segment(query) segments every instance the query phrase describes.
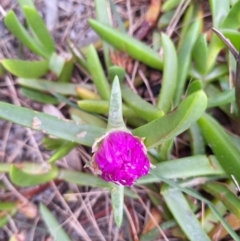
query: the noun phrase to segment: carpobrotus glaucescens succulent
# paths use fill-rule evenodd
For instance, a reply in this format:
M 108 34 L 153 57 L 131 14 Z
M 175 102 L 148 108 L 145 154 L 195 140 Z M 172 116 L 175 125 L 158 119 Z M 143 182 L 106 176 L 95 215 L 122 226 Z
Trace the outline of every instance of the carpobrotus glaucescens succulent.
M 94 156 L 93 154 L 92 167 L 102 176 L 100 177 L 106 181 L 109 181 L 127 186 L 131 186 L 135 180 L 142 176 L 147 174 L 150 167 L 150 163 L 146 155 L 146 149 L 141 139 L 136 137 L 129 133 L 124 131 L 113 131 L 98 139 L 93 147 Z

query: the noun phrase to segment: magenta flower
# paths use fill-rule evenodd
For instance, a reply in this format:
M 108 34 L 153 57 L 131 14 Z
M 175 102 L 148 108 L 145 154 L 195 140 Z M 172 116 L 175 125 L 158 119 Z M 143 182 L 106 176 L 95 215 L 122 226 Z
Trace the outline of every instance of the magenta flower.
M 92 165 L 96 171 L 101 174 L 101 178 L 105 180 L 105 181 L 109 181 L 127 186 L 132 185 L 135 180 L 142 176 L 147 174 L 150 167 L 150 163 L 146 155 L 146 151 L 145 147 L 140 138 L 135 137 L 129 133 L 124 131 L 114 131 L 107 134 L 98 140 L 93 147 L 93 152 L 95 152 L 93 158 Z

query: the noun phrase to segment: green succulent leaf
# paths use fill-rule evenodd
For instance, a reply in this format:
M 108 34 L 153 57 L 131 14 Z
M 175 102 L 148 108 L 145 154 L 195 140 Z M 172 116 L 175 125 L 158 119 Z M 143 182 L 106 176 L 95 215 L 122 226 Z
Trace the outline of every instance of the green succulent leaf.
M 110 87 L 105 75 L 101 64 L 96 51 L 93 45 L 91 45 L 88 47 L 87 54 L 87 59 L 88 69 L 91 75 L 93 81 L 101 98 L 105 100 L 109 100 L 110 96 Z
M 222 202 L 229 211 L 233 214 L 240 219 L 240 204 L 239 199 L 236 195 L 236 194 L 231 191 L 230 190 L 225 183 L 211 182 L 213 183 L 209 183 L 202 185 L 203 189 L 212 195 L 219 200 L 223 201 Z
M 36 38 L 38 42 L 40 42 L 46 52 L 50 55 L 55 51 L 54 43 L 49 32 L 46 27 L 42 19 L 35 8 L 30 7 L 26 6 L 22 6 L 24 7 L 22 8 L 28 24 L 30 27 L 33 34 L 34 38 Z
M 124 186 L 120 185 L 114 185 L 114 186 L 111 190 L 111 194 L 112 206 L 113 210 L 114 220 L 117 226 L 120 227 L 122 223 L 123 218 L 123 214 L 124 198 Z
M 40 206 L 40 212 L 43 219 L 50 233 L 54 240 L 61 241 L 71 241 L 70 237 L 69 237 L 65 231 L 58 222 L 57 219 L 56 219 L 45 205 L 41 203 Z
M 14 184 L 18 186 L 25 187 L 37 185 L 45 183 L 50 181 L 54 179 L 58 176 L 58 168 L 55 166 L 49 166 L 49 165 L 44 167 L 43 165 L 41 166 L 34 164 L 33 163 L 32 167 L 28 167 L 28 168 L 27 172 L 18 167 L 14 165 L 11 166 L 9 174 L 11 180 Z
M 201 241 L 203 240 L 210 241 L 209 237 L 207 235 L 202 228 L 198 220 L 193 212 L 190 207 L 185 197 L 182 193 L 182 192 L 166 184 L 165 183 L 161 189 L 161 192 L 168 207 L 171 211 L 182 230 L 188 238 L 189 240 L 196 241 Z
M 4 22 L 7 27 L 14 36 L 24 45 L 30 50 L 34 53 L 38 55 L 46 58 L 50 56 L 49 55 L 46 51 L 35 39 L 31 37 L 27 31 L 22 25 L 17 18 L 14 12 L 13 11 L 9 11 L 5 17 L 4 20 Z
M 38 61 L 27 61 L 11 59 L 5 59 L 1 61 L 1 62 L 5 69 L 9 71 L 10 73 L 19 77 L 26 78 L 36 78 L 41 76 L 47 73 L 48 69 L 48 62 L 44 60 Z
M 239 155 L 240 157 L 240 152 L 233 143 L 228 135 L 224 130 L 219 123 L 210 116 L 206 114 L 205 114 L 199 119 L 198 123 L 201 129 L 203 135 L 207 143 L 217 158 L 222 167 L 229 176 L 230 178 L 232 174 L 240 184 L 240 171 L 239 173 L 240 166 L 240 162 Z
M 54 116 L 42 113 L 25 108 L 2 102 L 0 102 L 0 118 L 10 121 L 14 123 L 40 131 L 68 141 L 74 142 L 88 146 L 92 146 L 96 138 L 98 138 L 105 133 L 105 129 L 98 127 L 77 123 L 73 121 L 65 119 L 61 119 Z
M 155 120 L 145 125 L 133 130 L 134 135 L 142 137 L 146 137 L 145 142 L 147 147 L 153 147 L 175 137 L 179 134 L 186 130 L 201 117 L 205 110 L 207 106 L 207 97 L 203 91 L 197 91 L 189 96 L 179 104 L 178 108 L 169 114 Z
M 163 110 L 166 114 L 170 109 L 171 111 L 171 106 L 173 101 L 173 97 L 177 83 L 177 69 L 178 67 L 177 56 L 175 48 L 171 40 L 167 35 L 163 34 L 162 33 L 161 37 L 164 54 L 163 63 L 164 63 L 163 68 L 163 74 L 161 88 L 157 106 L 160 110 Z
M 102 39 L 110 44 L 114 47 L 124 52 L 125 52 L 135 59 L 140 61 L 153 68 L 162 70 L 162 61 L 156 52 L 141 42 L 135 39 L 124 33 L 120 32 L 117 30 L 92 19 L 91 19 L 89 20 L 88 20 L 90 25 L 93 29 Z

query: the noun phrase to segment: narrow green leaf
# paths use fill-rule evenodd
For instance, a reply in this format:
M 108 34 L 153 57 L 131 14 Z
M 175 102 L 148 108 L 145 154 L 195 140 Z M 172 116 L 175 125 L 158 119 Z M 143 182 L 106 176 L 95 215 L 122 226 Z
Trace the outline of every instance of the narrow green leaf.
M 207 63 L 208 49 L 207 44 L 206 35 L 202 34 L 198 37 L 198 39 L 195 44 L 193 50 L 193 57 L 195 69 L 202 75 L 205 75 L 207 72 Z
M 109 102 L 104 100 L 82 100 L 77 102 L 78 106 L 83 110 L 93 113 L 102 114 L 107 114 L 109 110 Z M 132 110 L 132 109 L 127 106 L 123 104 L 122 107 L 122 112 L 124 117 L 135 118 L 139 116 Z
M 187 96 L 188 96 L 194 93 L 195 92 L 199 91 L 203 89 L 203 86 L 202 81 L 198 80 L 193 80 L 195 81 L 192 81 L 189 85 L 187 89 Z
M 55 53 L 53 53 L 50 58 L 49 61 L 49 68 L 55 75 L 59 77 L 62 72 L 65 62 L 64 58 L 62 56 L 58 55 Z
M 123 214 L 124 196 L 124 186 L 120 185 L 114 185 L 114 186 L 111 190 L 111 194 L 112 206 L 113 210 L 114 220 L 117 226 L 120 227 L 122 223 L 123 218 Z
M 41 18 L 36 9 L 35 9 L 31 7 L 25 6 L 22 8 L 28 24 L 29 25 L 34 36 L 41 44 L 50 56 L 55 50 L 54 43 L 49 32 L 47 30 L 42 18 Z
M 213 26 L 215 28 L 219 28 L 225 18 L 229 12 L 230 8 L 229 7 L 229 0 L 220 0 L 222 1 L 216 0 L 210 0 L 209 2 L 211 10 Z
M 190 140 L 191 150 L 193 156 L 203 154 L 205 154 L 205 144 L 204 139 L 202 135 L 201 131 L 197 123 L 195 123 L 191 125 L 189 129 Z
M 74 43 L 69 40 L 68 41 L 68 45 L 70 49 L 71 52 L 76 59 L 76 60 L 79 64 L 87 73 L 89 72 L 87 62 L 85 58 L 84 58 L 82 54 L 79 50 L 74 44 Z
M 209 193 L 219 200 L 223 201 L 222 202 L 229 211 L 233 214 L 240 219 L 240 205 L 239 198 L 231 191 L 229 189 L 225 183 L 212 182 L 203 185 L 202 188 Z
M 119 80 L 117 76 L 115 76 L 112 86 L 110 99 L 109 106 L 108 124 L 107 128 L 108 130 L 115 129 L 124 129 L 126 128 L 122 115 L 122 99 L 120 85 Z
M 159 146 L 159 151 L 158 151 L 160 158 L 164 161 L 169 160 L 171 156 L 173 146 L 174 142 L 174 139 L 171 139 L 163 143 Z
M 0 210 L 8 211 L 14 208 L 17 208 L 17 203 L 13 202 L 0 202 Z
M 164 54 L 163 63 L 163 74 L 162 81 L 159 98 L 158 100 L 157 107 L 162 110 L 166 113 L 170 111 L 173 100 L 173 97 L 175 90 L 177 82 L 177 70 L 178 72 L 177 63 L 177 56 L 175 48 L 170 38 L 166 35 L 162 33 L 161 37 L 163 50 Z
M 35 130 L 43 131 L 43 132 L 57 137 L 63 139 L 81 144 L 88 146 L 92 146 L 96 138 L 98 138 L 106 132 L 103 128 L 87 125 L 80 124 L 66 119 L 61 119 L 54 116 L 42 113 L 25 108 L 2 102 L 0 102 L 0 118 L 10 121 L 17 124 L 31 128 Z
M 142 137 L 146 137 L 145 141 L 146 147 L 152 147 L 160 144 L 166 141 L 175 137 L 179 134 L 186 130 L 195 122 L 199 119 L 204 112 L 206 108 L 207 104 L 207 97 L 203 91 L 199 91 L 194 93 L 189 96 L 179 104 L 178 108 L 169 114 L 155 120 L 143 126 L 133 130 L 134 135 Z
M 63 95 L 78 96 L 76 89 L 78 87 L 84 88 L 89 90 L 91 88 L 89 85 L 85 84 L 79 84 L 61 83 L 57 83 L 52 81 L 41 79 L 30 79 L 18 78 L 17 81 L 18 84 L 25 87 L 37 90 L 46 91 L 51 93 L 55 93 Z
M 209 96 L 208 101 L 208 108 L 216 107 L 232 103 L 235 99 L 235 90 L 234 88 L 223 92 L 221 92 L 212 96 Z
M 109 73 L 109 78 L 111 82 L 112 82 L 114 78 L 117 75 L 118 76 L 120 84 L 122 82 L 123 82 L 126 73 L 124 69 L 118 66 L 111 66 L 108 71 Z
M 147 102 L 138 95 L 133 92 L 130 88 L 125 85 L 122 85 L 121 88 L 122 92 L 122 96 L 125 103 L 133 109 L 139 116 L 148 121 L 150 121 L 163 116 L 164 114 L 164 112 L 156 107 Z
M 47 94 L 39 93 L 41 92 L 37 91 L 27 88 L 21 87 L 19 90 L 20 93 L 26 97 L 30 99 L 41 103 L 50 104 L 58 104 L 59 102 L 56 98 L 51 96 Z
M 66 82 L 66 83 L 70 82 L 72 75 L 72 73 L 74 65 L 74 59 L 72 55 L 65 58 L 65 62 L 63 67 L 62 70 L 61 74 L 58 79 L 58 82 Z
M 56 219 L 49 210 L 46 206 L 41 203 L 40 204 L 40 212 L 43 219 L 50 233 L 54 240 L 59 241 L 71 241 L 70 237 L 67 234 L 61 226 Z
M 91 174 L 73 171 L 67 170 L 60 170 L 60 174 L 58 178 L 65 181 L 79 185 L 84 186 L 97 187 L 110 189 L 114 187 L 114 184 L 110 182 L 106 182 L 99 177 Z
M 0 163 L 0 173 L 6 173 L 10 171 L 11 164 L 5 163 Z
M 162 6 L 162 10 L 163 12 L 167 12 L 178 6 L 178 4 L 182 1 L 180 0 L 168 0 L 164 2 Z
M 185 11 L 181 21 L 182 27 L 181 26 L 179 36 L 182 36 L 179 39 L 177 46 L 178 46 L 177 49 L 180 50 L 186 38 L 187 33 L 189 29 L 189 28 L 194 21 L 196 21 L 196 19 L 198 6 L 197 2 L 196 4 L 193 4 L 191 1 L 187 3 L 188 5 L 188 6 Z M 175 15 L 174 16 L 175 18 Z
M 48 69 L 48 62 L 44 60 L 38 61 L 27 61 L 11 59 L 4 59 L 3 61 L 2 59 L 2 64 L 6 70 L 8 70 L 10 73 L 19 77 L 26 78 L 36 78 L 41 76 L 47 73 Z
M 98 22 L 92 19 L 88 20 L 90 25 L 93 29 L 102 39 L 110 44 L 114 47 L 128 54 L 132 57 L 144 63 L 148 66 L 157 69 L 162 69 L 162 61 L 156 52 L 141 42 L 131 37 L 124 33 L 119 32 L 119 31 Z
M 70 107 L 69 112 L 71 116 L 71 120 L 72 119 L 76 122 L 81 122 L 91 125 L 104 128 L 104 130 L 107 126 L 107 124 L 105 120 L 95 115 L 94 115 L 87 113 L 84 111 L 75 108 L 71 108 Z
M 185 188 L 181 186 L 175 182 L 170 180 L 163 177 L 160 177 L 161 181 L 162 181 L 175 188 L 175 190 L 178 190 L 183 192 L 194 197 L 204 203 L 208 205 L 211 210 L 221 223 L 222 225 L 227 231 L 235 241 L 240 241 L 240 239 L 239 237 L 232 229 L 221 215 L 212 203 L 205 198 L 203 197 L 195 191 L 194 191 L 189 188 Z
M 217 158 L 222 167 L 229 176 L 234 175 L 237 181 L 240 183 L 240 174 L 239 170 L 240 166 L 240 152 L 234 145 L 229 137 L 220 124 L 207 114 L 205 114 L 199 119 L 198 123 L 201 129 L 203 135 L 207 143 Z
M 110 23 L 108 15 L 108 1 L 106 0 L 96 0 L 94 1 L 95 5 L 95 8 L 97 20 L 102 23 L 110 26 Z M 111 66 L 110 53 L 110 47 L 108 43 L 104 42 L 103 43 L 103 48 L 104 58 L 107 69 Z
M 200 28 L 200 20 L 198 19 L 190 25 L 187 31 L 185 36 L 184 41 L 180 47 L 178 54 L 178 69 L 177 74 L 178 72 L 178 78 L 177 85 L 174 97 L 174 105 L 176 106 L 179 102 L 184 91 L 184 88 L 189 69 L 191 57 L 192 50 L 198 35 Z
M 211 72 L 210 72 L 205 76 L 203 80 L 204 80 L 205 83 L 209 83 L 227 74 L 228 73 L 228 69 L 227 65 L 223 64 L 222 65 L 218 65 L 211 70 Z
M 49 55 L 40 44 L 35 41 L 29 34 L 26 30 L 21 24 L 13 11 L 9 11 L 5 17 L 4 20 L 4 22 L 7 27 L 14 36 L 24 45 L 30 50 L 34 53 L 41 56 L 46 58 L 50 56 Z
M 50 163 L 52 163 L 62 158 L 68 154 L 71 150 L 77 146 L 77 144 L 76 143 L 68 142 L 66 144 L 66 142 L 56 150 L 53 155 L 52 154 L 48 161 Z
M 43 137 L 42 142 L 43 147 L 48 150 L 55 150 L 65 143 L 65 140 L 61 139 L 58 139 L 54 137 L 50 137 L 47 136 Z
M 166 184 L 165 183 L 161 189 L 161 192 L 168 207 L 171 211 L 182 230 L 188 238 L 189 240 L 196 241 L 202 241 L 202 240 L 206 241 L 210 240 L 209 238 L 202 228 L 198 220 L 192 211 L 186 199 L 182 193 L 174 188 L 171 187 Z
M 96 51 L 93 45 L 91 45 L 88 47 L 87 54 L 87 59 L 88 69 L 91 75 L 93 81 L 101 98 L 105 100 L 109 100 L 110 96 L 110 88 L 107 80 L 102 67 Z
M 215 156 L 210 156 L 208 157 L 204 155 L 196 155 L 198 156 L 193 156 L 166 161 L 156 164 L 154 164 L 155 168 L 151 169 L 150 173 L 146 176 L 140 178 L 136 183 L 142 184 L 158 182 L 160 177 L 164 177 L 169 179 L 186 178 L 201 176 L 216 175 L 222 176 L 226 174 L 222 169 Z
M 221 25 L 221 28 L 225 28 L 238 29 L 240 26 L 240 3 L 238 0 L 232 7 L 225 18 L 224 19 Z
M 32 0 L 17 0 L 18 4 L 23 8 L 25 6 L 26 6 L 30 7 L 34 9 L 35 7 Z
M 58 176 L 58 168 L 55 166 L 45 166 L 45 168 L 42 164 L 41 168 L 39 165 L 37 166 L 33 164 L 31 169 L 29 169 L 27 173 L 23 170 L 14 165 L 12 165 L 9 173 L 11 181 L 16 185 L 18 186 L 25 187 L 37 185 L 45 183 L 50 181 L 54 179 Z

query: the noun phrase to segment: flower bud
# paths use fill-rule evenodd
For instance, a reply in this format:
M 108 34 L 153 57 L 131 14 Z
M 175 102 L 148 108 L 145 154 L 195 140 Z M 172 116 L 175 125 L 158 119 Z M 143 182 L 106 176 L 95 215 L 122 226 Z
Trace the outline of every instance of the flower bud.
M 102 179 L 126 186 L 131 186 L 135 180 L 148 173 L 150 167 L 150 163 L 146 155 L 146 149 L 141 139 L 142 138 L 135 137 L 130 133 L 123 131 L 113 131 L 108 133 L 99 139 L 93 146 L 93 151 L 94 153 L 92 163 L 92 167 L 100 174 Z

